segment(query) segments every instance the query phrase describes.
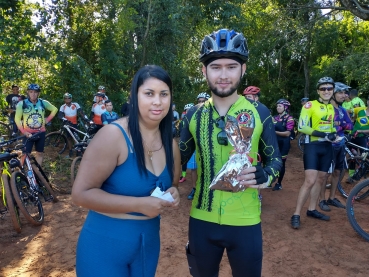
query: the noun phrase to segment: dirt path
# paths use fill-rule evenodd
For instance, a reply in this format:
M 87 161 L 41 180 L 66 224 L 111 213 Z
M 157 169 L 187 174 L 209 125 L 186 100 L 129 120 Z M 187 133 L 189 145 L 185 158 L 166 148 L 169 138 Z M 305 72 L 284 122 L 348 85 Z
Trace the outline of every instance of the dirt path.
M 294 142 L 292 150 L 287 162 L 287 169 L 282 191 L 273 191 L 269 189 L 263 191 L 262 220 L 264 246 L 263 277 L 278 276 L 284 277 L 307 276 L 364 277 L 369 276 L 369 244 L 356 234 L 349 224 L 344 210 L 335 208 L 329 213 L 331 221 L 325 222 L 301 216 L 302 225 L 300 230 L 293 230 L 289 224 L 296 202 L 298 190 L 303 181 L 303 168 L 301 156 Z M 21 234 L 16 234 L 11 228 L 11 223 L 8 215 L 0 221 L 0 276 L 12 277 L 27 276 L 61 276 L 66 277 L 75 276 L 75 247 L 79 232 L 86 215 L 86 210 L 75 206 L 71 203 L 69 195 L 59 195 L 59 203 L 45 203 L 45 223 L 39 227 L 33 227 L 22 218 L 23 228 Z M 173 276 L 178 277 L 190 276 L 188 270 L 184 247 L 187 241 L 187 228 L 190 203 L 186 198 L 191 189 L 188 180 L 180 186 L 181 202 L 179 209 L 167 211 L 162 215 L 161 236 L 162 241 L 160 258 L 156 276 L 161 277 Z M 220 271 L 220 277 L 231 276 L 231 271 L 225 254 Z M 337 195 L 341 201 L 346 200 Z

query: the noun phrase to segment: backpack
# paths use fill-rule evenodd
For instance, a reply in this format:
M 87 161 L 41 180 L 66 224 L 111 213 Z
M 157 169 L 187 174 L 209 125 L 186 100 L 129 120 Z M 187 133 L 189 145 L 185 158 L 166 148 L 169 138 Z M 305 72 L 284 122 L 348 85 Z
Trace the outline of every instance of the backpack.
M 296 138 L 296 134 L 294 128 L 289 132 L 291 132 L 290 136 L 290 140 L 294 140 Z M 286 127 L 287 123 L 287 122 L 290 117 L 290 115 L 288 116 L 284 116 L 283 118 L 283 122 Z
M 28 108 L 28 105 L 26 103 L 26 99 L 24 99 L 23 102 L 22 110 L 23 108 L 23 110 Z M 45 111 L 45 109 L 46 111 L 45 106 L 43 102 L 43 99 L 39 98 L 37 99 L 40 100 L 42 109 Z

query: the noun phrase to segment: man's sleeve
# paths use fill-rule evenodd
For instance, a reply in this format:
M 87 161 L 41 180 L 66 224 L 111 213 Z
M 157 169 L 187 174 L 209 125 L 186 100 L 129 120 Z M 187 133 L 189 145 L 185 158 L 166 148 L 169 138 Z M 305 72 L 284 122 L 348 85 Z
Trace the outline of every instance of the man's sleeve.
M 279 150 L 277 138 L 275 131 L 274 125 L 272 119 L 269 109 L 264 105 L 260 103 L 257 103 L 256 108 L 260 116 L 263 126 L 263 131 L 260 138 L 259 143 L 259 153 L 262 158 L 262 164 L 263 162 L 265 172 L 271 177 L 273 182 L 277 178 L 282 167 L 282 158 Z
M 107 117 L 106 116 L 104 112 L 101 116 L 101 120 L 103 124 L 104 125 L 108 125 Z
M 46 100 L 40 100 L 44 102 L 43 103 L 46 109 L 50 111 L 50 113 L 48 117 L 46 119 L 46 123 L 50 122 L 55 116 L 57 114 L 58 110 L 57 108 L 48 101 Z
M 301 132 L 308 135 L 312 135 L 312 134 L 314 130 L 310 125 L 311 113 L 313 109 L 313 103 L 309 101 L 309 102 L 306 103 L 302 108 L 300 115 L 298 127 L 299 132 Z
M 193 137 L 190 131 L 190 125 L 191 119 L 194 114 L 197 110 L 197 106 L 193 106 L 195 107 L 190 108 L 186 115 L 184 117 L 181 122 L 182 126 L 180 133 L 180 138 L 179 147 L 181 155 L 181 165 L 186 164 L 191 157 L 194 152 L 196 148 L 195 142 Z
M 14 120 L 18 128 L 21 133 L 24 133 L 24 129 L 21 123 L 21 121 L 23 114 L 23 101 L 21 101 L 17 104 L 16 109 L 16 111 Z

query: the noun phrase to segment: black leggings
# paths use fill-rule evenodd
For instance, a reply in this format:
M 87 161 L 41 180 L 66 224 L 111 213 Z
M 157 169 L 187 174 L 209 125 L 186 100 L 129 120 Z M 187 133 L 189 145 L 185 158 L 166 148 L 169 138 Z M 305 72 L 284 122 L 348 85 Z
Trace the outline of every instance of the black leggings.
M 285 169 L 286 159 L 282 159 L 283 164 L 279 174 L 278 181 L 279 184 L 281 184 L 284 176 L 285 174 Z
M 199 277 L 217 277 L 219 273 L 219 267 L 223 254 L 225 248 L 232 271 L 232 277 L 261 277 L 263 252 L 262 251 L 262 238 L 261 223 L 250 226 L 236 226 L 222 225 L 195 219 L 190 216 L 189 227 L 189 244 L 191 253 L 195 258 L 196 263 L 199 273 Z

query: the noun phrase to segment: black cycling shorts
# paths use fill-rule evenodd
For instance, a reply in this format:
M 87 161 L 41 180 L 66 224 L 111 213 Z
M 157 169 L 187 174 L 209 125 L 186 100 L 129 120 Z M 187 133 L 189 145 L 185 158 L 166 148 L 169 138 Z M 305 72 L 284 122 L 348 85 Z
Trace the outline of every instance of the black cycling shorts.
M 261 277 L 263 252 L 262 251 L 262 236 L 261 223 L 250 226 L 235 226 L 223 225 L 196 219 L 190 217 L 189 226 L 189 248 L 196 264 L 199 275 L 198 277 L 217 277 L 219 273 L 219 266 L 223 256 L 224 249 L 226 249 L 228 258 L 232 272 L 233 277 Z
M 333 159 L 334 169 L 337 170 L 341 170 L 347 168 L 345 158 L 345 145 L 340 145 L 338 146 L 333 146 Z
M 38 152 L 42 152 L 44 151 L 45 139 L 45 132 L 42 132 L 38 134 L 38 138 L 33 139 L 28 141 L 26 144 L 26 151 L 27 153 L 31 153 L 32 151 L 33 145 L 35 145 L 35 150 Z M 24 143 L 27 139 L 28 138 L 24 138 Z
M 325 172 L 329 172 L 330 167 L 332 163 L 333 151 L 331 142 L 311 142 L 304 145 L 304 156 L 303 154 L 304 168 L 306 170 L 315 170 Z

